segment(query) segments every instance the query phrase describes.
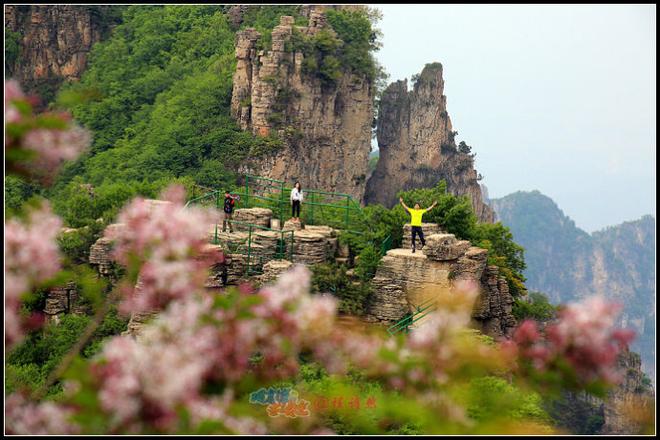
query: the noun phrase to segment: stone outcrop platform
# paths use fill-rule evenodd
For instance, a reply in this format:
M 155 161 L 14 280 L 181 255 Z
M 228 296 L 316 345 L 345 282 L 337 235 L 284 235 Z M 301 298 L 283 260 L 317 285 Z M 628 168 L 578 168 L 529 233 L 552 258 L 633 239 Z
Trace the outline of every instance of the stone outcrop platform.
M 513 299 L 509 293 L 507 282 L 499 273 L 498 267 L 487 264 L 487 250 L 471 246 L 469 242 L 457 240 L 453 234 L 432 234 L 427 237 L 427 244 L 425 248 L 414 253 L 409 248 L 390 249 L 383 258 L 372 282 L 375 293 L 367 306 L 367 319 L 373 322 L 385 322 L 392 323 L 415 311 L 416 306 L 433 299 L 453 294 L 456 281 L 461 280 L 474 280 L 480 287 L 480 293 L 475 302 L 472 314 L 475 326 L 484 333 L 494 337 L 508 336 L 516 323 L 511 311 Z
M 422 223 L 422 230 L 426 239 L 431 235 L 443 232 L 437 223 Z M 412 228 L 409 223 L 404 225 L 403 232 L 403 238 L 402 247 L 406 249 L 410 249 L 412 244 L 411 235 Z M 416 237 L 416 245 L 419 250 L 420 244 L 419 237 Z

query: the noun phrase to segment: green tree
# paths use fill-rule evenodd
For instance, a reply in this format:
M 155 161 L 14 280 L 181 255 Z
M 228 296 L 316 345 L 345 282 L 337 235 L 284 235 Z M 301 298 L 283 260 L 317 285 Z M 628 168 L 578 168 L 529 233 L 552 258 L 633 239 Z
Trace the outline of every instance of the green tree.
M 540 292 L 530 292 L 527 298 L 515 298 L 512 311 L 517 320 L 521 321 L 525 319 L 531 319 L 542 322 L 548 321 L 554 318 L 558 309 L 558 307 L 551 304 L 547 296 Z

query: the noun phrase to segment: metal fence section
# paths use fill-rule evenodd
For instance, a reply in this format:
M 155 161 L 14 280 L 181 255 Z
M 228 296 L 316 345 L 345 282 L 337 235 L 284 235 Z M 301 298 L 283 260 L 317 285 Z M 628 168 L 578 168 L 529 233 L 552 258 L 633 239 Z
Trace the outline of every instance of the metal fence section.
M 293 262 L 294 248 L 294 230 L 277 230 L 259 225 L 238 221 L 232 221 L 234 226 L 241 226 L 245 229 L 227 235 L 232 238 L 223 237 L 224 233 L 219 232 L 219 223 L 215 224 L 212 243 L 222 246 L 224 251 L 229 255 L 241 255 L 245 258 L 244 267 L 244 274 L 248 276 L 261 273 L 263 265 L 268 261 L 275 259 L 286 259 Z M 263 235 L 259 232 L 270 232 L 273 236 L 263 240 Z
M 380 246 L 380 250 L 381 256 L 384 256 L 387 252 L 389 250 L 392 248 L 393 240 L 391 235 L 389 235 L 381 242 Z
M 348 231 L 356 229 L 354 225 L 364 220 L 361 207 L 349 194 L 330 192 L 320 190 L 303 188 L 304 199 L 301 208 L 301 216 L 306 224 L 315 225 L 325 225 Z M 242 176 L 244 181 L 239 190 L 231 192 L 241 197 L 240 206 L 246 208 L 257 207 L 270 208 L 273 212 L 273 216 L 279 219 L 281 224 L 292 217 L 290 196 L 292 188 L 286 187 L 284 181 L 246 174 Z
M 435 298 L 431 298 L 414 307 L 415 311 L 410 313 L 387 329 L 388 333 L 392 336 L 399 333 L 409 333 L 412 326 L 436 309 L 437 303 Z
M 304 199 L 301 209 L 301 217 L 307 225 L 326 225 L 334 228 L 361 235 L 364 233 L 360 229 L 368 222 L 359 203 L 348 194 L 303 188 Z M 271 209 L 273 213 L 273 218 L 279 219 L 281 227 L 292 217 L 290 195 L 292 188 L 286 187 L 284 181 L 255 175 L 243 174 L 241 185 L 232 189 L 231 194 L 241 196 L 238 205 L 242 208 L 249 208 L 258 207 Z M 208 206 L 213 206 L 220 211 L 224 203 L 224 189 L 214 189 L 197 185 L 191 190 L 191 197 L 186 206 L 193 204 Z M 251 240 L 252 232 L 257 229 L 282 232 L 278 230 L 264 227 L 259 225 L 245 224 L 248 230 L 247 248 L 242 251 L 252 258 Z M 388 236 L 381 242 L 372 242 L 373 246 L 383 255 L 392 247 L 392 236 Z M 216 222 L 212 242 L 219 244 L 218 232 L 221 221 Z M 291 234 L 290 254 L 292 259 L 294 235 L 292 231 L 284 231 Z M 232 221 L 233 224 L 240 224 L 243 222 Z

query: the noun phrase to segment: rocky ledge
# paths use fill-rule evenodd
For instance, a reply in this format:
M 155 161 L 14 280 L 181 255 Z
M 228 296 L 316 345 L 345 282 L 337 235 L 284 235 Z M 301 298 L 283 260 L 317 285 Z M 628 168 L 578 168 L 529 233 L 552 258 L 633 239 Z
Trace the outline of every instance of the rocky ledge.
M 457 280 L 473 280 L 480 286 L 480 292 L 473 309 L 472 316 L 475 327 L 484 333 L 496 338 L 509 336 L 516 324 L 512 311 L 513 299 L 510 294 L 505 279 L 499 275 L 498 267 L 487 264 L 487 250 L 471 246 L 469 242 L 457 240 L 453 234 L 432 234 L 427 237 L 427 243 L 423 251 L 414 253 L 409 249 L 393 249 L 387 252 L 372 282 L 375 293 L 367 306 L 367 320 L 378 322 L 393 323 L 414 310 L 416 306 L 435 297 L 453 293 Z

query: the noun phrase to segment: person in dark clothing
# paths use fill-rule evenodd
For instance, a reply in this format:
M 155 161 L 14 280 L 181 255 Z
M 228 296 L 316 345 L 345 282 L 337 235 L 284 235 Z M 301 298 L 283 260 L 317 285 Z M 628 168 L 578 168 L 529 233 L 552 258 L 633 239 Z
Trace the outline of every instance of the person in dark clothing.
M 225 195 L 223 211 L 224 211 L 223 228 L 223 232 L 225 232 L 227 224 L 229 224 L 229 229 L 233 234 L 233 229 L 231 221 L 235 204 L 236 197 L 232 196 L 229 191 L 225 191 Z

